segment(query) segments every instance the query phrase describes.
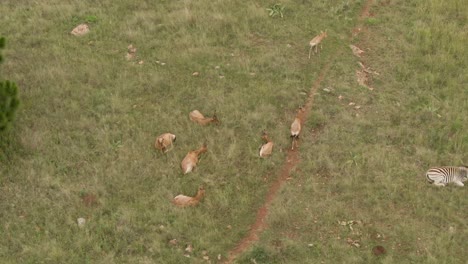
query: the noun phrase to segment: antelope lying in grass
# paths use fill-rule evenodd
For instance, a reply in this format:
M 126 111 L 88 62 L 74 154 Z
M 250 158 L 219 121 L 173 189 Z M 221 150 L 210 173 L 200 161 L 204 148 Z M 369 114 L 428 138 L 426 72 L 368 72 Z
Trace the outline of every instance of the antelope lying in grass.
M 271 155 L 272 153 L 273 148 L 274 144 L 270 139 L 267 134 L 266 131 L 263 131 L 262 138 L 265 142 L 260 148 L 259 153 L 260 157 L 266 157 Z
M 301 125 L 302 121 L 300 115 L 304 112 L 304 108 L 302 107 L 300 107 L 294 120 L 292 124 L 290 129 L 292 141 L 292 146 L 291 150 L 295 150 L 294 149 L 295 144 L 297 148 L 297 141 L 299 138 L 299 137 L 301 130 Z
M 177 206 L 181 207 L 192 206 L 196 206 L 204 196 L 205 195 L 205 191 L 204 187 L 199 187 L 197 193 L 195 197 L 186 196 L 181 194 L 176 196 L 173 200 L 172 202 Z
M 219 121 L 216 115 L 216 111 L 213 115 L 213 117 L 209 118 L 206 117 L 197 110 L 193 110 L 193 111 L 189 113 L 190 120 L 191 120 L 201 125 L 206 125 L 210 123 L 219 123 Z
M 188 152 L 188 153 L 182 161 L 181 163 L 181 167 L 183 171 L 184 174 L 186 174 L 192 171 L 197 165 L 199 158 L 199 156 L 203 153 L 207 151 L 207 146 L 206 144 L 202 144 L 204 145 L 200 148 L 196 150 Z
M 155 144 L 155 148 L 159 149 L 164 153 L 165 153 L 171 149 L 172 149 L 173 145 L 173 141 L 174 143 L 176 141 L 176 137 L 174 134 L 168 133 L 164 133 L 156 138 Z M 169 150 L 168 147 L 171 147 Z
M 320 43 L 320 49 L 322 49 L 322 46 L 321 41 L 328 36 L 326 32 L 321 31 L 321 33 L 313 38 L 309 43 L 310 47 L 309 54 L 309 60 L 310 58 L 311 52 L 313 47 L 315 47 L 315 53 L 319 52 L 318 51 L 318 46 Z

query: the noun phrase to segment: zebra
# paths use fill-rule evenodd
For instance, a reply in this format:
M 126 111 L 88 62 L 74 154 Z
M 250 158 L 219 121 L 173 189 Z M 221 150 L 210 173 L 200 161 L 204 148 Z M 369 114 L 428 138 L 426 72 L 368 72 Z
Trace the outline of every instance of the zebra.
M 462 166 L 458 167 L 452 166 L 447 166 L 443 167 L 434 167 L 429 169 L 426 173 L 426 177 L 429 183 L 433 184 L 437 186 L 444 186 L 452 182 L 458 186 L 464 186 L 463 182 L 468 181 L 468 166 Z

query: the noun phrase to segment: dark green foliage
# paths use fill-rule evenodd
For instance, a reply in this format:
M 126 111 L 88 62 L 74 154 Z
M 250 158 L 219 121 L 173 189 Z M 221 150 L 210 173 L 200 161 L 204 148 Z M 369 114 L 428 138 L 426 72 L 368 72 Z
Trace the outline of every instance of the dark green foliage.
M 15 112 L 19 104 L 19 100 L 17 96 L 17 87 L 15 83 L 8 81 L 0 82 L 0 131 L 5 130 L 12 121 L 14 117 Z
M 17 110 L 19 103 L 17 88 L 16 84 L 14 82 L 6 81 L 0 81 L 0 132 L 6 129 L 12 121 L 14 117 L 15 111 Z M 5 44 L 5 39 L 0 37 L 0 49 L 4 48 Z M 0 53 L 0 62 L 2 61 L 2 57 Z
M 1 37 L 3 38 L 0 38 L 0 50 L 4 48 L 5 44 L 5 38 Z M 0 62 L 2 62 L 3 58 L 0 52 Z

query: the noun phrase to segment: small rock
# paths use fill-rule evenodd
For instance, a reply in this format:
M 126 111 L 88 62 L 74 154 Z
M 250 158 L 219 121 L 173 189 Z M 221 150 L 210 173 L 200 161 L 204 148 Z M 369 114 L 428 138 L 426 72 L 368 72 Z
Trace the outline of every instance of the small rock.
M 169 244 L 172 245 L 177 245 L 177 239 L 173 239 L 169 241 Z
M 86 219 L 84 218 L 78 218 L 77 221 L 78 225 L 80 228 L 84 227 L 84 226 L 86 223 Z
M 217 259 L 220 260 L 221 260 L 221 254 L 218 254 Z
M 203 256 L 204 261 L 205 260 L 209 260 L 209 256 Z
M 307 247 L 313 247 L 315 245 L 311 243 L 307 245 L 309 246 Z
M 141 60 L 137 63 L 140 65 L 141 65 L 145 62 L 142 60 Z
M 291 48 L 293 46 L 290 44 L 285 45 L 288 47 L 286 48 Z
M 351 102 L 347 105 L 352 106 L 356 105 L 355 104 L 354 102 Z
M 449 233 L 453 234 L 454 232 L 455 234 L 455 228 L 451 226 L 449 228 Z
M 342 100 L 344 97 L 341 95 L 339 95 L 338 98 L 340 100 Z
M 161 63 L 159 64 L 163 66 L 167 64 L 163 62 L 161 62 Z
M 216 67 L 215 65 L 215 69 L 220 69 L 220 66 L 217 65 Z
M 227 229 L 231 230 L 233 228 L 231 227 L 233 226 L 229 225 L 228 224 Z
M 86 24 L 80 24 L 71 31 L 71 34 L 77 36 L 81 36 L 87 34 L 89 31 L 89 26 Z
M 192 76 L 199 76 L 200 73 L 198 72 L 194 72 L 193 71 Z
M 362 108 L 361 107 L 360 105 L 357 105 L 353 108 L 358 109 Z
M 322 90 L 328 93 L 332 92 L 331 91 L 329 88 L 325 88 Z

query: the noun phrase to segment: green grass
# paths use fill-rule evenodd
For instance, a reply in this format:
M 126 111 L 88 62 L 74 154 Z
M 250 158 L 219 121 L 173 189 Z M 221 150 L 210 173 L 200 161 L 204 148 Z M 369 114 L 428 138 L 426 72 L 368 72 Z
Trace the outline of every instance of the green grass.
M 466 189 L 453 187 L 435 188 L 425 183 L 424 171 L 431 166 L 446 165 L 458 165 L 466 163 L 468 150 L 467 123 L 468 96 L 467 83 L 468 50 L 466 46 L 466 7 L 462 7 L 460 1 L 451 1 L 440 4 L 436 1 L 414 1 L 411 5 L 404 1 L 393 1 L 388 5 L 379 0 L 370 10 L 377 18 L 364 21 L 367 29 L 352 42 L 365 50 L 364 63 L 381 74 L 373 76 L 374 92 L 358 86 L 354 80 L 355 60 L 350 51 L 344 49 L 344 55 L 335 61 L 322 87 L 334 87 L 333 93 L 320 92 L 316 97 L 308 128 L 310 133 L 304 135 L 301 150 L 302 160 L 293 180 L 288 183 L 274 204 L 268 221 L 270 228 L 262 235 L 260 243 L 243 256 L 240 263 L 326 263 L 465 263 L 463 245 L 468 238 Z M 387 254 L 377 257 L 372 254 L 372 248 L 377 245 L 385 246 Z M 353 230 L 338 223 L 353 220 L 362 222 L 352 226 Z M 347 244 L 347 238 L 359 241 L 360 248 Z M 356 111 L 347 102 L 354 102 L 362 108 Z M 318 136 L 312 137 L 311 129 L 319 130 Z M 318 125 L 314 124 L 316 116 L 320 120 Z M 338 95 L 345 96 L 341 102 Z
M 239 258 L 239 263 L 263 263 L 374 262 L 371 247 L 381 243 L 388 251 L 380 262 L 462 263 L 462 242 L 467 240 L 465 189 L 452 187 L 437 189 L 425 184 L 423 174 L 429 165 L 466 163 L 468 153 L 467 120 L 467 84 L 466 11 L 462 1 L 430 2 L 378 1 L 371 9 L 377 17 L 363 22 L 369 30 L 352 41 L 360 47 L 367 47 L 364 63 L 381 74 L 373 78 L 374 92 L 359 86 L 355 79 L 357 61 L 348 48 L 350 31 L 358 23 L 357 18 L 364 1 L 283 1 L 283 19 L 270 18 L 266 9 L 276 3 L 264 1 L 241 4 L 236 1 L 79 1 L 50 0 L 38 2 L 5 0 L 0 7 L 0 32 L 7 40 L 1 77 L 16 81 L 21 92 L 21 104 L 14 127 L 0 138 L 0 200 L 1 222 L 0 263 L 201 263 L 204 249 L 213 262 L 219 254 L 224 258 L 249 229 L 271 183 L 285 160 L 285 150 L 289 145 L 288 128 L 298 106 L 305 103 L 310 88 L 320 71 L 335 52 L 340 52 L 318 92 L 301 141 L 301 161 L 288 185 L 280 191 L 268 218 L 269 226 L 258 244 Z M 209 149 L 193 174 L 182 175 L 179 165 L 185 154 L 206 141 Z M 206 197 L 197 208 L 176 209 L 169 201 L 178 194 L 194 195 L 199 185 L 205 185 Z M 195 108 L 210 116 L 215 110 L 222 123 L 218 126 L 200 127 L 188 120 L 188 113 Z M 169 131 L 178 136 L 174 149 L 165 157 L 152 147 L 156 136 Z M 274 155 L 269 159 L 256 158 L 263 128 L 276 143 Z M 329 33 L 320 55 L 308 60 L 308 41 L 323 29 Z M 82 38 L 68 34 L 78 24 L 88 22 L 92 31 Z M 125 56 L 129 43 L 137 48 L 136 61 L 126 61 Z M 362 225 L 353 225 L 354 232 L 337 222 L 360 219 Z M 361 247 L 356 249 L 345 242 L 347 236 L 361 241 Z M 98 203 L 87 206 L 82 199 L 88 195 L 95 195 Z M 187 243 L 195 248 L 190 259 L 183 256 Z M 85 228 L 79 228 L 75 222 L 80 216 L 88 219 Z M 356 111 L 348 104 L 351 100 L 363 107 Z M 330 93 L 321 92 L 324 87 L 334 88 Z M 312 138 L 312 129 L 319 133 Z

